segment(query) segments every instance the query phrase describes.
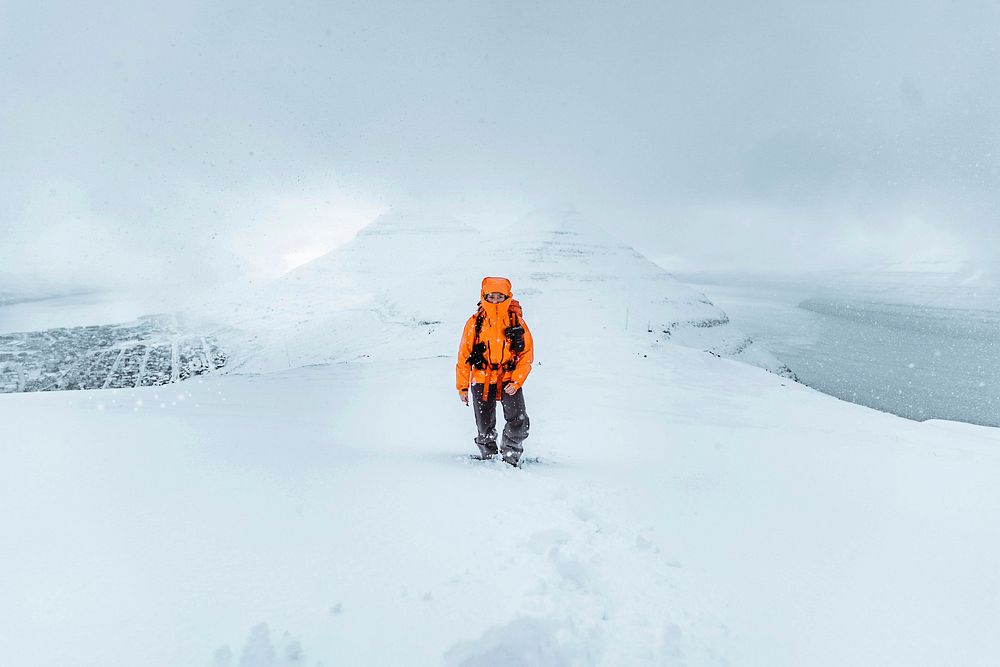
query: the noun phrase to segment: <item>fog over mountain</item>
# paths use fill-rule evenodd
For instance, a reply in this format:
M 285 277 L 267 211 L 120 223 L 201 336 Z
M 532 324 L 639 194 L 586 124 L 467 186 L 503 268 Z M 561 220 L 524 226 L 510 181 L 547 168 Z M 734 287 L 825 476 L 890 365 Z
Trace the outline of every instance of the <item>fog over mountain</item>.
M 236 276 L 273 276 L 331 249 L 390 207 L 429 202 L 481 227 L 510 222 L 538 207 L 568 204 L 626 238 L 646 255 L 678 269 L 843 267 L 943 256 L 985 261 L 996 254 L 997 181 L 1000 176 L 1000 95 L 996 38 L 1000 9 L 990 2 L 658 3 L 335 3 L 181 2 L 169 3 L 6 2 L 0 8 L 0 91 L 0 260 L 5 272 L 95 283 L 213 282 Z

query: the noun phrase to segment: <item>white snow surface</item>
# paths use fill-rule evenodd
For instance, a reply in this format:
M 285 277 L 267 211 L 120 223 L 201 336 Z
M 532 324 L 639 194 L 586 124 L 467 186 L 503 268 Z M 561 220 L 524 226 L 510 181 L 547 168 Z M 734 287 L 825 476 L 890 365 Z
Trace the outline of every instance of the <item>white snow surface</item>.
M 459 224 L 389 217 L 334 253 L 296 272 L 240 306 L 231 339 L 243 345 L 241 371 L 159 388 L 0 395 L 4 461 L 0 476 L 0 663 L 13 666 L 548 665 L 994 665 L 1000 649 L 1000 437 L 995 429 L 945 422 L 912 422 L 831 398 L 756 367 L 703 352 L 735 353 L 726 326 L 696 327 L 721 311 L 626 248 L 567 227 L 512 230 L 495 247 Z M 538 363 L 523 389 L 532 425 L 523 469 L 469 460 L 475 424 L 453 387 L 454 352 L 484 274 L 508 275 L 534 335 Z

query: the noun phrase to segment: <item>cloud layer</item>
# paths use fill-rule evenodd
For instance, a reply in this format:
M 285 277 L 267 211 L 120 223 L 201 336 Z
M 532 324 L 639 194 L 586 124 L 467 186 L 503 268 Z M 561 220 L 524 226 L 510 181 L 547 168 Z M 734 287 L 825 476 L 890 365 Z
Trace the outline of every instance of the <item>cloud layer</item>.
M 1000 12 L 992 2 L 870 2 L 592 3 L 588 2 L 276 3 L 5 3 L 0 12 L 5 58 L 0 61 L 0 257 L 9 271 L 35 271 L 103 282 L 142 276 L 154 284 L 179 272 L 204 279 L 244 272 L 274 273 L 314 251 L 338 243 L 385 207 L 407 201 L 432 201 L 482 219 L 510 217 L 553 202 L 570 202 L 657 257 L 676 257 L 681 265 L 771 265 L 807 257 L 812 265 L 936 252 L 992 255 L 1000 165 L 1000 65 L 995 38 Z

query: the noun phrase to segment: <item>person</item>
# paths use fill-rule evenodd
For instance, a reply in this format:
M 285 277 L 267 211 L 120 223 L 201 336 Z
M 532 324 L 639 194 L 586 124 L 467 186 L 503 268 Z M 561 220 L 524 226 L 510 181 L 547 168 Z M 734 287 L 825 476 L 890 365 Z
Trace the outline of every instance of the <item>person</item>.
M 472 405 L 478 432 L 475 442 L 480 452 L 478 458 L 487 459 L 497 455 L 496 402 L 501 402 L 505 421 L 500 452 L 505 462 L 516 467 L 523 452 L 523 441 L 528 437 L 529 423 L 522 388 L 533 364 L 533 342 L 531 334 L 521 316 L 520 304 L 513 299 L 510 280 L 500 277 L 484 277 L 481 287 L 481 300 L 476 313 L 466 322 L 460 344 L 456 366 L 456 384 L 460 399 L 466 405 Z

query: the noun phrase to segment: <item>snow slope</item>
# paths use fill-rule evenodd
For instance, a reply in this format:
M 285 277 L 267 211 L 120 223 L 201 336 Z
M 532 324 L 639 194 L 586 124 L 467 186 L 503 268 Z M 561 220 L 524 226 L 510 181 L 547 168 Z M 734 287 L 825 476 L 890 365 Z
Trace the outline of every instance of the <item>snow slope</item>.
M 457 345 L 456 333 L 475 309 L 480 281 L 484 275 L 505 275 L 513 281 L 515 296 L 523 302 L 528 323 L 554 334 L 553 346 L 573 345 L 562 337 L 579 329 L 623 332 L 630 341 L 669 340 L 786 373 L 781 363 L 730 324 L 728 317 L 704 296 L 681 283 L 633 249 L 612 238 L 572 212 L 538 214 L 524 218 L 495 238 L 484 235 L 456 220 L 432 213 L 392 212 L 382 216 L 349 243 L 283 277 L 252 297 L 230 305 L 236 325 L 229 332 L 230 343 L 245 372 L 262 372 L 309 364 L 371 358 L 413 358 L 451 352 Z M 214 316 L 219 317 L 218 305 L 211 305 Z
M 548 270 L 516 267 L 511 273 L 535 337 L 540 362 L 524 388 L 533 427 L 524 451 L 540 460 L 519 470 L 468 461 L 475 428 L 452 388 L 453 350 L 478 282 L 457 254 L 454 276 L 436 263 L 422 275 L 402 258 L 384 271 L 358 260 L 381 284 L 378 290 L 335 261 L 306 268 L 345 282 L 329 294 L 312 283 L 316 300 L 276 284 L 274 310 L 247 345 L 246 372 L 153 389 L 0 395 L 5 460 L 0 476 L 0 659 L 4 665 L 231 665 L 740 665 L 992 665 L 1000 653 L 1000 491 L 1000 439 L 994 429 L 944 422 L 916 423 L 832 399 L 774 374 L 626 327 L 620 303 L 676 322 L 712 309 L 670 282 L 662 311 L 636 277 L 616 273 L 625 250 L 587 251 L 575 242 L 540 247 L 524 230 L 518 238 Z M 306 303 L 332 328 L 288 316 Z M 498 245 L 489 273 L 518 260 Z M 291 360 L 267 348 L 286 334 Z M 467 293 L 442 303 L 450 280 Z M 251 302 L 243 313 L 247 324 L 262 316 Z M 459 233 L 448 224 L 438 243 Z

